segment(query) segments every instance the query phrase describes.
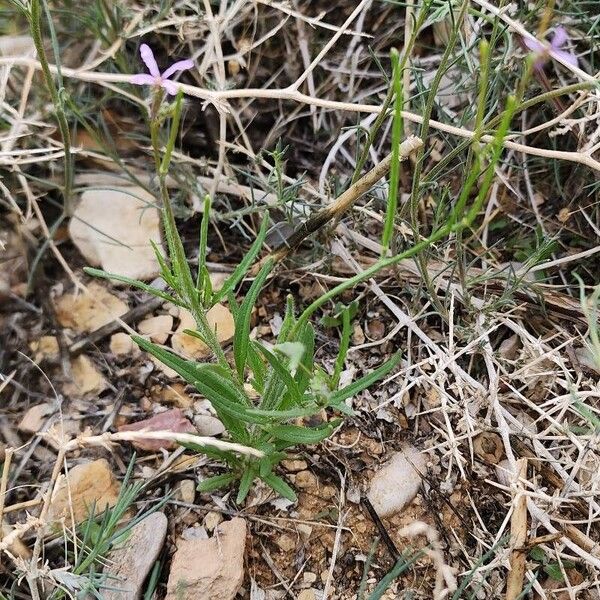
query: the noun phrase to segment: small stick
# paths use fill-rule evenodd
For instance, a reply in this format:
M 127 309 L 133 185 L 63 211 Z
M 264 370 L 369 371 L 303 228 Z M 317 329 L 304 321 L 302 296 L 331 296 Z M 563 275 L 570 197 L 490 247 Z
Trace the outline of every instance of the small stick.
M 513 548 L 510 557 L 510 570 L 507 577 L 506 596 L 506 600 L 515 600 L 520 597 L 523 588 L 526 566 L 526 554 L 525 549 L 527 537 L 527 498 L 524 492 L 523 480 L 527 477 L 527 458 L 521 458 L 516 461 L 517 472 L 515 484 L 516 488 L 513 500 L 513 511 L 511 517 L 511 541 Z
M 0 484 L 0 539 L 3 539 L 4 512 L 7 489 L 7 484 L 9 476 L 10 468 L 14 451 L 12 448 L 6 448 L 1 481 Z M 1 554 L 0 559 L 1 561 Z
M 361 496 L 361 503 L 366 510 L 376 526 L 379 532 L 380 536 L 392 557 L 394 562 L 396 562 L 401 558 L 401 554 L 391 538 L 384 525 L 372 504 L 366 496 Z
M 368 191 L 383 177 L 389 172 L 393 155 L 389 154 L 371 170 L 353 184 L 327 207 L 320 210 L 311 216 L 303 223 L 295 229 L 282 246 L 278 247 L 254 266 L 251 272 L 256 275 L 260 269 L 268 260 L 272 260 L 276 263 L 282 261 L 290 252 L 296 248 L 310 235 L 334 219 L 338 219 L 364 194 Z M 421 139 L 415 136 L 410 136 L 400 145 L 399 154 L 400 160 L 404 160 L 412 153 L 421 147 L 423 143 Z

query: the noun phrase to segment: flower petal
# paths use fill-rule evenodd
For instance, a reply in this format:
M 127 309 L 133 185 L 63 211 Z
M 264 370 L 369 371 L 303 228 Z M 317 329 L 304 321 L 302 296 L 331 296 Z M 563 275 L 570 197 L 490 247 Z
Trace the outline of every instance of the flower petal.
M 161 76 L 166 79 L 176 72 L 180 72 L 181 71 L 190 69 L 194 67 L 194 62 L 190 59 L 179 61 L 169 67 Z
M 155 83 L 155 79 L 151 75 L 145 74 L 137 74 L 130 77 L 130 83 L 138 85 L 152 85 Z
M 544 52 L 545 48 L 544 44 L 535 38 L 523 37 L 523 41 L 526 47 L 533 52 L 540 53 Z
M 553 50 L 549 53 L 553 58 L 570 65 L 576 67 L 578 66 L 578 60 L 574 53 L 566 51 L 560 50 Z
M 551 48 L 554 50 L 559 49 L 568 41 L 569 37 L 567 32 L 564 27 L 557 27 L 554 33 L 554 35 L 551 41 Z
M 147 67 L 152 76 L 156 77 L 160 77 L 160 72 L 152 51 L 150 47 L 146 44 L 142 44 L 140 48 L 140 55 Z
M 166 90 L 169 95 L 176 95 L 178 91 L 178 85 L 174 82 L 167 79 L 163 79 L 161 82 L 161 86 Z

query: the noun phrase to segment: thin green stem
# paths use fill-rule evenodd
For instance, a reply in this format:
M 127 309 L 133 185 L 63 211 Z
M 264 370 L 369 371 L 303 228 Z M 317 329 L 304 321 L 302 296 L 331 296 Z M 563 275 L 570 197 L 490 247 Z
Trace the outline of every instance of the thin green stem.
M 73 159 L 71 151 L 71 143 L 70 132 L 62 100 L 49 67 L 44 45 L 41 27 L 41 11 L 40 0 L 32 0 L 28 18 L 31 34 L 41 67 L 45 82 L 55 109 L 55 113 L 64 149 L 64 164 L 63 209 L 66 215 L 70 217 L 73 211 L 72 200 L 73 170 Z
M 387 201 L 386 215 L 382 238 L 382 255 L 386 255 L 389 249 L 394 229 L 398 202 L 398 191 L 400 176 L 400 159 L 399 154 L 403 127 L 402 110 L 403 106 L 402 85 L 402 78 L 399 55 L 394 48 L 391 53 L 391 57 L 393 68 L 393 87 L 395 99 L 394 102 L 394 114 L 392 128 L 392 160 L 390 170 L 388 202 Z

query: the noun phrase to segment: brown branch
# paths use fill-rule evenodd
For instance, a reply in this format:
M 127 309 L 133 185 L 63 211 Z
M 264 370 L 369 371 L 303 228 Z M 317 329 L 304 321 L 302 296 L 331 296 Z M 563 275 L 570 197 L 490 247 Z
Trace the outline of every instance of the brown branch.
M 339 219 L 345 212 L 351 208 L 358 199 L 372 188 L 381 178 L 386 176 L 391 166 L 392 154 L 389 155 L 353 184 L 327 207 L 319 210 L 294 230 L 284 243 L 256 264 L 252 270 L 252 274 L 256 275 L 260 269 L 268 260 L 272 260 L 276 263 L 282 261 L 308 237 L 334 219 Z M 412 153 L 421 147 L 423 143 L 421 139 L 415 136 L 409 136 L 400 146 L 399 155 L 400 160 L 404 160 Z

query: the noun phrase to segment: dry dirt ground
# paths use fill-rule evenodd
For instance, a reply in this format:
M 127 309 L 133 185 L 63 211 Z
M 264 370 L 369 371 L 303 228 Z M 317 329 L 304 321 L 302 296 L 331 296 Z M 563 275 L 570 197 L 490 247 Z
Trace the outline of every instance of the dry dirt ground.
M 337 301 L 356 304 L 350 348 L 341 377 L 345 383 L 371 371 L 399 350 L 404 354 L 399 369 L 353 399 L 351 416 L 323 444 L 295 449 L 278 471 L 299 493 L 295 504 L 256 484 L 243 506 L 235 505 L 235 489 L 197 493 L 198 481 L 221 472 L 223 465 L 181 447 L 116 439 L 121 427 L 177 408 L 176 418 L 205 435 L 228 439 L 207 400 L 132 344 L 118 319 L 157 342 L 196 357 L 203 353 L 182 331 L 190 325 L 187 314 L 132 287 L 88 277 L 82 269 L 91 264 L 130 269 L 149 282 L 156 275 L 146 241 L 160 229 L 152 210 L 130 222 L 119 209 L 106 208 L 124 189 L 152 197 L 153 177 L 143 91 L 127 83 L 129 74 L 143 71 L 137 52 L 140 41 L 151 44 L 161 65 L 192 55 L 197 67 L 179 79 L 188 86 L 169 188 L 190 262 L 196 260 L 201 197 L 213 196 L 208 262 L 215 287 L 237 266 L 255 237 L 263 213 L 270 209 L 273 223 L 263 253 L 276 246 L 311 212 L 331 202 L 347 185 L 388 88 L 389 51 L 411 35 L 411 18 L 423 3 L 369 2 L 236 1 L 208 3 L 93 3 L 75 20 L 73 3 L 49 3 L 60 49 L 72 141 L 75 207 L 90 199 L 82 235 L 62 209 L 64 146 L 23 19 L 10 4 L 2 12 L 0 172 L 0 438 L 2 442 L 0 598 L 32 598 L 86 597 L 119 540 L 102 538 L 103 524 L 84 523 L 87 512 L 125 503 L 120 522 L 157 508 L 167 516 L 166 537 L 152 561 L 153 574 L 143 582 L 144 599 L 164 599 L 178 539 L 216 535 L 220 523 L 241 516 L 247 523 L 240 599 L 507 598 L 508 574 L 523 565 L 525 598 L 600 599 L 600 443 L 600 366 L 593 347 L 599 321 L 590 297 L 599 281 L 600 213 L 596 148 L 599 119 L 597 91 L 585 77 L 554 62 L 532 76 L 525 98 L 564 88 L 562 94 L 520 112 L 512 125 L 526 149 L 508 148 L 497 169 L 487 202 L 472 230 L 444 240 L 346 292 Z M 514 5 L 503 14 L 476 0 L 458 26 L 437 2 L 413 44 L 405 94 L 406 132 L 423 136 L 425 153 L 402 165 L 399 200 L 407 207 L 415 175 L 423 181 L 414 215 L 403 209 L 396 225 L 395 251 L 404 250 L 432 229 L 448 201 L 460 193 L 469 150 L 459 132 L 473 131 L 479 37 L 497 35 L 488 103 L 492 118 L 513 88 L 524 59 L 519 26 L 533 33 L 544 18 L 567 27 L 585 73 L 595 73 L 594 9 L 584 2 L 556 2 L 555 8 Z M 272 343 L 280 329 L 289 293 L 301 308 L 378 260 L 387 188 L 381 181 L 338 220 L 317 232 L 279 266 L 262 291 L 252 317 L 252 338 Z M 380 519 L 367 498 L 370 481 L 391 456 L 412 446 L 425 455 L 416 495 L 398 514 Z M 315 316 L 318 364 L 331 372 L 340 341 L 334 301 Z M 390 118 L 375 139 L 366 165 L 369 169 L 390 151 Z M 414 561 L 378 596 L 377 585 L 401 558 Z M 65 486 L 65 475 L 76 467 L 100 460 L 78 485 Z M 104 240 L 103 252 L 82 248 L 81 235 L 93 238 L 90 228 Z M 434 121 L 424 132 L 412 117 L 431 109 Z M 124 478 L 136 488 L 127 501 L 117 498 Z M 460 40 L 449 63 L 444 54 L 455 29 Z M 235 294 L 241 301 L 251 281 L 245 280 Z M 122 227 L 140 243 L 117 238 Z M 334 418 L 325 410 L 311 425 Z M 46 25 L 48 60 L 55 62 Z M 224 336 L 226 355 L 231 358 L 230 336 Z M 104 550 L 84 563 L 94 546 Z M 438 86 L 430 107 L 428 89 Z

